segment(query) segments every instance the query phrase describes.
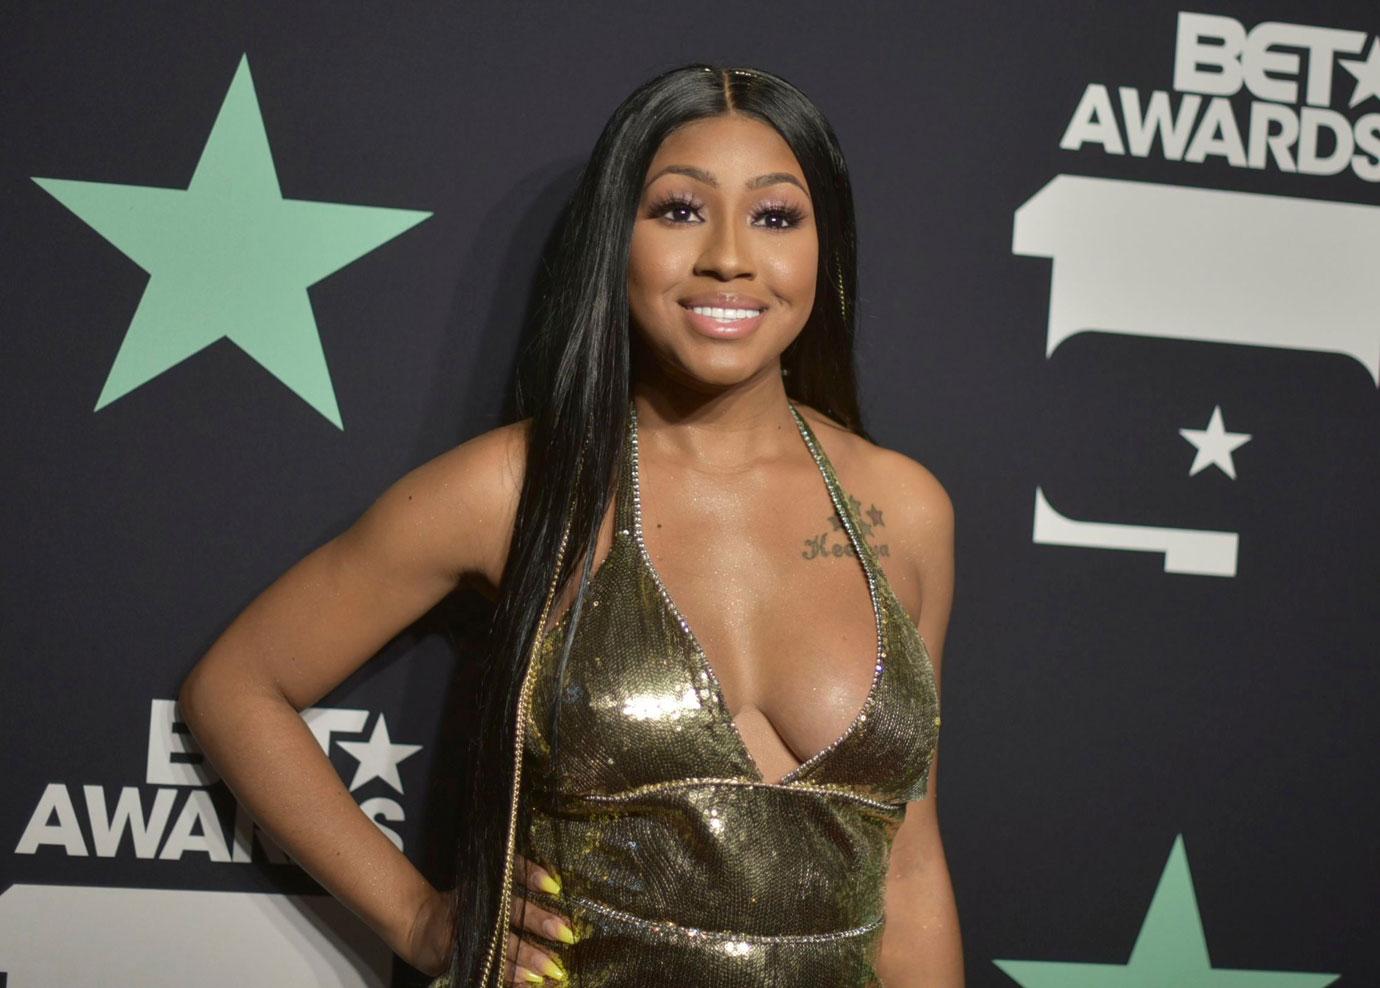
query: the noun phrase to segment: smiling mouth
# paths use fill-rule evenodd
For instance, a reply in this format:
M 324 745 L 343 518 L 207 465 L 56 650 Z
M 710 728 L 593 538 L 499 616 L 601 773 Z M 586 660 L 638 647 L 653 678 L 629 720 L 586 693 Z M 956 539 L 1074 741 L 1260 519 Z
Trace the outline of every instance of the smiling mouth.
M 735 308 L 684 305 L 687 310 L 702 316 L 726 323 L 735 322 L 755 317 L 764 312 L 765 308 Z
M 687 312 L 687 321 L 691 329 L 699 335 L 713 340 L 732 341 L 745 339 L 753 335 L 765 320 L 766 306 L 717 306 L 689 305 L 682 303 L 682 308 Z

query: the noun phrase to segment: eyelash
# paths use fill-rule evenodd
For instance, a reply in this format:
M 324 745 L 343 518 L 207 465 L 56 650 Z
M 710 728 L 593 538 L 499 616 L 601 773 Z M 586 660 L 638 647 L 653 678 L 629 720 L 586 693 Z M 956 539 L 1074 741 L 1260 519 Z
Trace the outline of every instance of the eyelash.
M 798 226 L 805 217 L 805 212 L 794 205 L 781 203 L 764 205 L 751 214 L 754 221 L 766 215 L 776 214 L 782 216 L 790 225 L 765 228 L 777 232 L 784 232 Z M 653 217 L 659 217 L 672 208 L 682 208 L 695 211 L 703 208 L 703 203 L 682 194 L 671 194 L 658 201 L 651 211 Z

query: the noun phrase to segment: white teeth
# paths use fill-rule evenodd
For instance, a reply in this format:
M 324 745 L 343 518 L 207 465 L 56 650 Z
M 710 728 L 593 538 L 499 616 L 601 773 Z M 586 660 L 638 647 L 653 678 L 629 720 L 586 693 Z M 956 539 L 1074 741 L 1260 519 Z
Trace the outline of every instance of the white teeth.
M 759 309 L 731 309 L 712 307 L 695 306 L 690 308 L 695 313 L 722 321 L 735 321 L 756 316 L 763 310 Z

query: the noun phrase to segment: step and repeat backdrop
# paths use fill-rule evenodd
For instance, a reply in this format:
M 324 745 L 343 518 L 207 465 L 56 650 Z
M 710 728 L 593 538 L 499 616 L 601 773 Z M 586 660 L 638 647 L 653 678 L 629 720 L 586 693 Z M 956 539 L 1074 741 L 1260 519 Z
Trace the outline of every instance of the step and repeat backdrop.
M 957 506 L 957 589 L 944 666 L 941 818 L 972 986 L 1238 988 L 1380 985 L 1380 535 L 1377 388 L 1380 384 L 1380 16 L 1374 3 L 794 3 L 675 6 L 564 3 L 355 5 L 21 4 L 0 12 L 4 202 L 0 241 L 4 573 L 0 724 L 6 766 L 0 820 L 0 985 L 406 985 L 422 981 L 255 828 L 196 749 L 173 702 L 182 678 L 240 609 L 295 560 L 341 531 L 398 476 L 504 419 L 506 394 L 542 245 L 603 123 L 624 95 L 650 76 L 693 60 L 759 67 L 788 77 L 819 103 L 838 131 L 856 186 L 861 262 L 859 351 L 866 423 L 877 440 L 928 465 Z M 447 882 L 483 601 L 454 594 L 303 717 L 367 815 L 437 883 Z

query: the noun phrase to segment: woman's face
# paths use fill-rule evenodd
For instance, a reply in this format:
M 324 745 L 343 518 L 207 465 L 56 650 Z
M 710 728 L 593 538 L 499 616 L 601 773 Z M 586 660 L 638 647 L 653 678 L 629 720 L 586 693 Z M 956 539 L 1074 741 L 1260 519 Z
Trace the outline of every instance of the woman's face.
M 649 168 L 632 235 L 629 264 L 629 307 L 633 330 L 645 342 L 664 371 L 690 386 L 718 388 L 748 381 L 755 375 L 779 372 L 779 356 L 804 327 L 815 301 L 819 249 L 811 200 L 800 165 L 784 139 L 769 125 L 747 116 L 725 115 L 697 120 L 680 127 L 664 140 Z

